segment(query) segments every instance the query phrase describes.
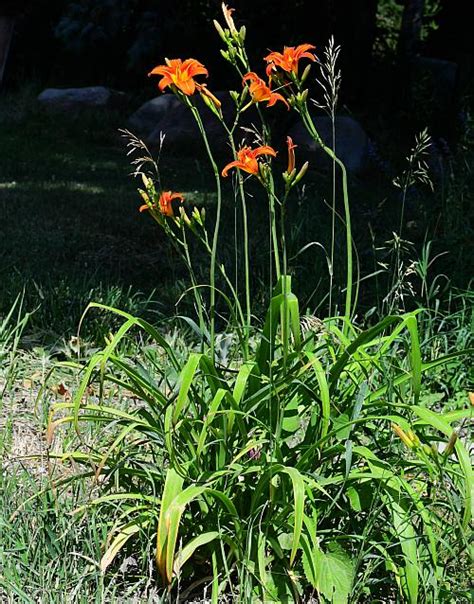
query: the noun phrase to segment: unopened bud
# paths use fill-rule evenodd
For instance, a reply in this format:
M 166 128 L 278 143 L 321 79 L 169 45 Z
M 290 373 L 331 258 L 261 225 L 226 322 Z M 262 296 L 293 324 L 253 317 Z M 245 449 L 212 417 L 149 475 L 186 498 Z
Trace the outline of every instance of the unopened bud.
M 206 214 L 202 211 L 201 213 L 197 207 L 194 207 L 192 211 L 192 218 L 199 226 L 203 227 L 203 219 L 205 215 Z
M 259 173 L 261 178 L 265 181 L 267 181 L 270 170 L 270 168 L 268 164 L 262 162 L 260 163 L 259 164 Z
M 239 33 L 239 40 L 242 44 L 245 42 L 246 34 L 246 29 L 245 25 L 241 27 Z
M 411 428 L 407 432 L 407 434 L 409 438 L 415 447 L 417 447 L 420 445 L 420 441 L 418 437 Z
M 309 162 L 307 160 L 302 166 L 293 182 L 293 184 L 297 184 L 303 178 L 307 171 L 309 166 Z
M 392 423 L 391 427 L 393 431 L 407 447 L 407 448 L 411 449 L 413 448 L 413 444 L 411 440 L 401 427 L 396 424 Z
M 220 118 L 222 114 L 221 109 L 221 101 L 204 85 L 202 85 L 198 88 L 202 99 L 208 108 L 215 114 Z
M 425 443 L 425 444 L 422 445 L 423 450 L 425 453 L 427 455 L 431 457 L 435 456 L 433 450 L 431 446 Z
M 148 204 L 151 203 L 150 200 L 149 196 L 144 190 L 140 189 L 138 189 L 138 191 L 143 200 Z
M 446 447 L 443 454 L 446 456 L 448 456 L 453 452 L 458 436 L 457 432 L 453 431 L 450 437 Z
M 239 103 L 239 98 L 240 96 L 238 92 L 231 90 L 229 93 L 235 104 L 238 105 Z
M 296 173 L 296 169 L 293 169 L 289 174 L 288 171 L 283 172 L 282 175 L 282 176 L 284 180 L 288 185 L 292 184 L 292 182 L 295 177 Z
M 230 62 L 231 60 L 230 56 L 228 51 L 221 49 L 220 52 L 224 59 Z
M 311 64 L 308 64 L 304 70 L 302 75 L 301 78 L 301 83 L 304 83 L 308 76 L 310 72 L 311 68 Z
M 180 217 L 187 226 L 192 226 L 191 221 L 188 216 L 183 207 L 180 207 L 179 209 Z
M 223 29 L 217 20 L 213 20 L 213 23 L 220 37 L 223 41 L 223 42 L 227 44 L 228 42 L 228 37 Z
M 305 89 L 305 90 L 297 94 L 297 101 L 300 103 L 305 103 L 307 99 L 308 95 L 308 89 Z

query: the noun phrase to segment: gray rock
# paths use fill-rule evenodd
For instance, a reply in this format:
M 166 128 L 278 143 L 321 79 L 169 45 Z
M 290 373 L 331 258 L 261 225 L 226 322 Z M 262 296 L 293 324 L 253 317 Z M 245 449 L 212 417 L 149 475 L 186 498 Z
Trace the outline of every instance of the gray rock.
M 45 89 L 38 97 L 38 101 L 42 107 L 49 110 L 72 113 L 86 109 L 103 108 L 117 108 L 124 104 L 126 100 L 126 94 L 101 86 L 88 87 L 61 89 L 53 88 Z
M 369 163 L 369 156 L 370 140 L 362 127 L 354 118 L 347 116 L 336 116 L 336 154 L 344 163 L 348 171 L 355 174 L 362 173 Z M 329 157 L 311 137 L 302 123 L 298 122 L 289 129 L 288 134 L 299 147 L 299 151 L 310 163 L 313 168 L 321 167 L 327 169 L 332 165 L 332 161 Z M 319 116 L 312 119 L 324 143 L 332 149 L 332 126 L 331 119 L 326 116 Z
M 143 104 L 129 119 L 127 123 L 128 128 L 152 147 L 158 146 L 161 132 L 165 135 L 165 146 L 168 151 L 192 152 L 197 144 L 198 148 L 202 148 L 202 138 L 192 112 L 174 94 L 165 93 Z M 212 148 L 218 152 L 229 152 L 228 139 L 224 128 L 219 120 L 205 104 L 200 97 L 196 95 L 193 100 L 198 110 Z M 235 105 L 228 92 L 216 92 L 215 96 L 221 101 L 224 118 L 227 124 L 231 124 L 235 111 Z M 249 126 L 252 120 L 255 120 L 255 109 L 251 108 L 243 114 L 242 126 Z M 245 134 L 242 130 L 238 129 L 235 134 L 236 145 L 242 140 Z
M 173 112 L 179 109 L 182 104 L 176 96 L 172 94 L 163 94 L 146 102 L 134 113 L 130 117 L 127 122 L 127 127 L 136 135 L 142 138 L 148 138 L 167 113 L 169 111 Z

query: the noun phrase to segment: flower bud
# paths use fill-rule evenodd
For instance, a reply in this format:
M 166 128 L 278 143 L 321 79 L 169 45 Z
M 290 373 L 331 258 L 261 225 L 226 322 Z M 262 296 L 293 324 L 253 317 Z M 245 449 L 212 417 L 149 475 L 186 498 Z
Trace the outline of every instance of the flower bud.
M 239 40 L 242 45 L 245 41 L 246 35 L 246 29 L 245 25 L 241 27 L 239 33 Z
M 425 443 L 422 446 L 422 448 L 425 454 L 431 457 L 434 457 L 434 453 L 433 448 L 429 445 Z
M 222 115 L 221 106 L 221 101 L 204 85 L 200 85 L 198 88 L 202 99 L 206 105 L 213 113 L 219 117 L 223 116 Z
M 308 64 L 304 70 L 300 80 L 302 84 L 303 83 L 304 83 L 308 76 L 310 72 L 311 68 L 311 64 Z
M 307 99 L 308 95 L 308 89 L 305 89 L 305 90 L 299 93 L 298 93 L 296 98 L 299 104 L 300 103 L 305 103 Z
M 401 427 L 394 423 L 393 424 L 392 422 L 391 427 L 393 431 L 407 447 L 407 448 L 411 449 L 413 448 L 413 444 L 411 440 L 407 434 L 405 433 Z
M 290 175 L 295 169 L 295 153 L 294 149 L 298 146 L 293 143 L 292 137 L 288 136 L 287 137 L 288 159 L 288 166 L 286 172 Z
M 288 171 L 286 171 L 282 173 L 282 176 L 286 184 L 288 185 L 292 184 L 292 182 L 295 177 L 296 173 L 296 169 L 293 169 L 292 172 L 288 173 Z
M 448 456 L 453 452 L 456 441 L 457 441 L 458 435 L 456 431 L 453 431 L 450 437 L 446 447 L 443 453 L 446 456 Z
M 408 437 L 411 441 L 414 447 L 418 447 L 420 445 L 420 441 L 419 439 L 412 429 L 409 429 L 407 432 Z
M 226 33 L 221 26 L 216 20 L 213 20 L 213 23 L 220 37 L 223 41 L 223 42 L 227 44 L 228 42 L 228 37 Z
M 303 178 L 307 171 L 309 166 L 309 162 L 307 160 L 302 166 L 295 179 L 294 178 L 293 184 L 297 184 Z
M 191 227 L 192 225 L 191 221 L 188 216 L 183 207 L 181 205 L 179 208 L 179 212 L 181 220 L 188 226 Z
M 232 99 L 237 106 L 239 103 L 239 96 L 240 96 L 238 92 L 233 90 L 230 90 L 229 93 Z
M 150 204 L 151 202 L 149 196 L 144 190 L 140 189 L 138 189 L 138 191 L 140 195 L 145 202 L 145 203 Z
M 197 207 L 194 207 L 191 214 L 192 219 L 196 220 L 196 222 L 200 223 L 201 216 Z

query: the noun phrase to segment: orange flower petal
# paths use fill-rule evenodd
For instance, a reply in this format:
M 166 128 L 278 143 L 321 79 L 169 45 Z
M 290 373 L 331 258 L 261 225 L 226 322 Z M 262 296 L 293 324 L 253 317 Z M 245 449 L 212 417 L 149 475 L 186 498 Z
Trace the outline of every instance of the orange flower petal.
M 175 82 L 176 87 L 180 89 L 185 95 L 190 96 L 194 93 L 196 88 L 196 84 L 192 78 L 188 78 L 190 79 Z
M 186 70 L 190 77 L 194 77 L 197 75 L 203 75 L 208 76 L 208 71 L 203 64 L 198 61 L 194 59 L 188 59 L 183 62 L 182 67 L 182 71 Z
M 159 65 L 152 69 L 148 74 L 148 76 L 155 75 L 162 75 L 169 74 L 170 70 L 168 66 L 164 65 Z
M 270 95 L 270 99 L 267 105 L 268 107 L 273 106 L 274 106 L 277 101 L 282 101 L 286 106 L 289 111 L 290 107 L 288 103 L 284 97 L 281 94 L 277 93 L 273 93 Z
M 178 199 L 182 202 L 184 202 L 184 198 L 183 194 L 169 191 L 168 194 L 170 202 L 171 200 Z
M 233 168 L 237 168 L 242 166 L 242 162 L 236 160 L 232 162 L 231 162 L 224 167 L 221 174 L 222 174 L 223 177 L 227 177 L 228 175 L 229 170 Z
M 173 83 L 172 79 L 168 76 L 166 76 L 162 78 L 158 84 L 158 87 L 160 91 L 162 91 L 167 87 L 173 84 Z
M 180 59 L 165 59 L 166 64 L 157 66 L 147 75 L 162 75 L 163 77 L 158 86 L 162 92 L 166 87 L 173 85 L 177 87 L 184 94 L 189 96 L 195 93 L 196 87 L 196 83 L 193 78 L 198 75 L 208 75 L 208 71 L 203 64 L 195 59 L 190 58 L 183 61 Z
M 270 155 L 274 157 L 276 157 L 277 153 L 273 148 L 267 145 L 266 145 L 256 148 L 253 152 L 254 157 L 256 157 L 262 155 Z
M 307 52 L 305 51 L 314 50 L 316 47 L 314 45 L 306 43 L 300 45 L 298 45 L 295 50 L 298 53 Z M 312 55 L 313 57 L 314 59 L 314 55 Z
M 303 58 L 307 58 L 313 61 L 317 60 L 314 55 L 308 51 L 316 48 L 310 44 L 302 44 L 296 47 L 289 47 L 285 46 L 282 53 L 278 52 L 270 52 L 264 59 L 268 64 L 266 69 L 266 73 L 269 78 L 271 74 L 277 67 L 288 73 L 291 72 L 297 74 L 299 61 Z

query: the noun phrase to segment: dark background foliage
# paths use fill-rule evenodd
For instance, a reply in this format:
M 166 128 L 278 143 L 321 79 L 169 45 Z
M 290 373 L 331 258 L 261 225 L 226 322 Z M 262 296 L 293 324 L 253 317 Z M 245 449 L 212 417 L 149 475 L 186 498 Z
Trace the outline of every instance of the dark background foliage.
M 210 83 L 215 89 L 236 85 L 234 76 L 216 51 L 219 43 L 211 23 L 214 18 L 221 18 L 220 0 L 183 0 L 177 3 L 155 0 L 0 0 L 0 14 L 16 15 L 15 29 L 4 86 L 15 86 L 32 77 L 45 86 L 74 86 L 104 84 L 120 89 L 139 90 L 149 87 L 145 74 L 166 56 L 196 57 L 208 66 L 212 75 Z M 343 75 L 342 101 L 354 111 L 365 108 L 395 112 L 413 107 L 407 90 L 411 89 L 410 73 L 402 56 L 418 54 L 455 61 L 459 66 L 455 100 L 440 108 L 441 113 L 460 111 L 458 100 L 463 92 L 471 92 L 473 41 L 470 25 L 459 5 L 447 0 L 411 0 L 407 4 L 400 0 L 319 0 L 296 0 L 290 3 L 286 0 L 235 0 L 236 18 L 239 25 L 247 25 L 249 51 L 257 69 L 262 67 L 261 58 L 268 50 L 303 42 L 314 43 L 320 51 L 332 34 L 342 47 L 341 64 Z M 455 119 L 451 115 L 433 119 L 434 125 L 442 136 L 452 137 L 456 129 Z M 421 31 L 406 26 L 402 18 L 411 6 L 422 10 Z M 407 125 L 409 130 L 418 126 L 415 120 Z
M 12 50 L 13 56 L 10 78 L 17 81 L 19 77 L 34 75 L 51 84 L 112 83 L 118 86 L 141 83 L 141 72 L 163 58 L 164 54 L 180 56 L 199 54 L 199 58 L 207 63 L 216 63 L 217 79 L 225 78 L 225 64 L 215 58 L 216 40 L 208 26 L 213 18 L 220 18 L 220 0 L 183 0 L 179 2 L 156 0 L 4 0 L 0 2 L 0 14 L 16 14 L 18 21 Z M 246 25 L 249 33 L 249 46 L 254 56 L 260 56 L 269 48 L 309 41 L 321 48 L 332 34 L 344 49 L 343 64 L 347 93 L 354 96 L 363 91 L 371 78 L 374 44 L 378 36 L 389 38 L 390 16 L 396 13 L 396 5 L 403 8 L 403 1 L 389 0 L 322 0 L 318 1 L 296 0 L 290 3 L 286 0 L 237 0 L 231 4 L 236 7 L 238 22 Z M 473 46 L 470 24 L 459 4 L 443 0 L 436 2 L 426 0 L 424 24 L 430 32 L 415 50 L 433 56 L 459 61 L 469 71 Z M 430 10 L 434 5 L 437 12 L 432 19 Z

